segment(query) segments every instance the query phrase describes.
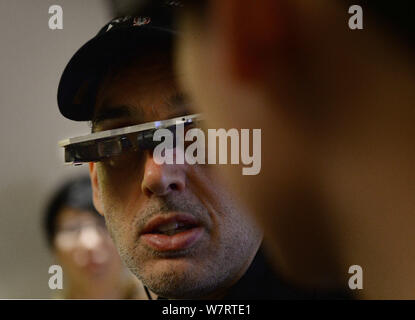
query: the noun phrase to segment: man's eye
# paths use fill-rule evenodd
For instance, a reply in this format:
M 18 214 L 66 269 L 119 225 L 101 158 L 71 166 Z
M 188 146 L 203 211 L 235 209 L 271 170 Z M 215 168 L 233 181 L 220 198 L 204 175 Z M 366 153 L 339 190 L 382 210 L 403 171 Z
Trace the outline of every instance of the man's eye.
M 113 140 L 102 141 L 98 143 L 98 154 L 100 157 L 104 157 L 109 156 L 120 154 L 122 151 L 122 145 L 121 140 L 117 139 L 113 139 Z
M 143 151 L 131 148 L 130 150 L 126 150 L 119 154 L 120 155 L 115 155 L 102 160 L 103 163 L 111 168 L 123 169 L 127 170 L 131 170 L 131 168 L 138 166 L 142 161 L 144 153 Z

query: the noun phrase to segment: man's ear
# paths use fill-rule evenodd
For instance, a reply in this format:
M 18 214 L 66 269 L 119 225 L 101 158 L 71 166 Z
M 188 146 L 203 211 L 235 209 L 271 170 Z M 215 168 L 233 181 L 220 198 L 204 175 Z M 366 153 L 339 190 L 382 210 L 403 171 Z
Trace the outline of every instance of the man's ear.
M 102 215 L 104 215 L 103 211 L 103 207 L 100 195 L 99 185 L 98 181 L 97 172 L 97 168 L 96 163 L 90 161 L 89 166 L 89 171 L 91 180 L 92 190 L 93 199 L 93 203 L 97 211 Z
M 277 56 L 277 51 L 289 41 L 290 27 L 288 21 L 291 21 L 290 14 L 292 17 L 292 8 L 285 4 L 287 1 L 267 0 L 211 0 L 209 23 L 215 35 L 219 37 L 226 63 L 230 68 L 231 76 L 240 81 L 251 80 L 258 80 L 266 75 Z

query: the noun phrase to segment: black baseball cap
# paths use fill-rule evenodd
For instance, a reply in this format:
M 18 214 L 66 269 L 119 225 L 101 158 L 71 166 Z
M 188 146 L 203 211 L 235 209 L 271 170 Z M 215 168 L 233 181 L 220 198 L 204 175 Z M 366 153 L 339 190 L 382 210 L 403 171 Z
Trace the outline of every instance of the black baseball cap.
M 171 5 L 158 5 L 141 10 L 140 15 L 119 17 L 111 20 L 99 31 L 97 35 L 82 46 L 69 61 L 60 79 L 57 99 L 60 112 L 68 119 L 79 121 L 87 121 L 92 119 L 95 96 L 98 85 L 104 73 L 117 57 L 141 48 L 146 51 L 153 45 L 162 43 L 172 46 L 174 36 L 178 34 L 173 25 L 173 11 L 175 7 Z

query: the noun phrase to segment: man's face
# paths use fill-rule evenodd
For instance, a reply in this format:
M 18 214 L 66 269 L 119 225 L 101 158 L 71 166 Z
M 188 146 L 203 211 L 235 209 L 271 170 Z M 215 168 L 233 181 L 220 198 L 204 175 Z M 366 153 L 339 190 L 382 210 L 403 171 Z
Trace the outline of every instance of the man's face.
M 94 201 L 97 209 L 105 215 L 107 225 L 125 263 L 151 290 L 160 295 L 171 298 L 193 298 L 219 295 L 245 272 L 260 245 L 262 234 L 237 205 L 222 186 L 213 166 L 181 164 L 156 164 L 150 151 L 146 151 L 129 162 L 105 161 L 90 165 L 94 193 Z M 169 69 L 167 60 L 153 56 L 151 60 L 140 59 L 140 64 L 133 65 L 107 77 L 102 84 L 97 96 L 94 126 L 98 131 L 181 116 L 189 113 L 183 97 L 176 87 L 176 78 Z M 161 62 L 161 67 L 153 66 L 156 60 Z

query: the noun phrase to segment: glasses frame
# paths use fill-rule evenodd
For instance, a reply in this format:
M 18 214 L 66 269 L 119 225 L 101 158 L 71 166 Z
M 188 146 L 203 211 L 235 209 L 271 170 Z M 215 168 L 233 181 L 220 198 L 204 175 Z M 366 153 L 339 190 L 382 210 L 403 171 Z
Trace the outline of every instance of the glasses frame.
M 132 142 L 129 138 L 132 134 L 137 134 L 139 146 L 140 149 L 144 150 L 154 148 L 160 141 L 153 142 L 153 136 L 155 131 L 162 128 L 167 129 L 181 125 L 187 125 L 202 120 L 202 114 L 192 114 L 184 116 L 172 118 L 165 120 L 156 121 L 120 128 L 107 130 L 86 135 L 65 139 L 58 142 L 58 145 L 64 149 L 65 159 L 65 164 L 72 165 L 79 165 L 84 163 L 101 161 L 121 153 L 126 149 L 133 148 L 137 148 L 136 141 Z M 105 144 L 109 145 L 114 142 L 118 150 L 100 150 L 105 148 Z M 92 151 L 90 156 L 85 155 L 88 151 Z M 95 155 L 91 154 L 95 151 Z

